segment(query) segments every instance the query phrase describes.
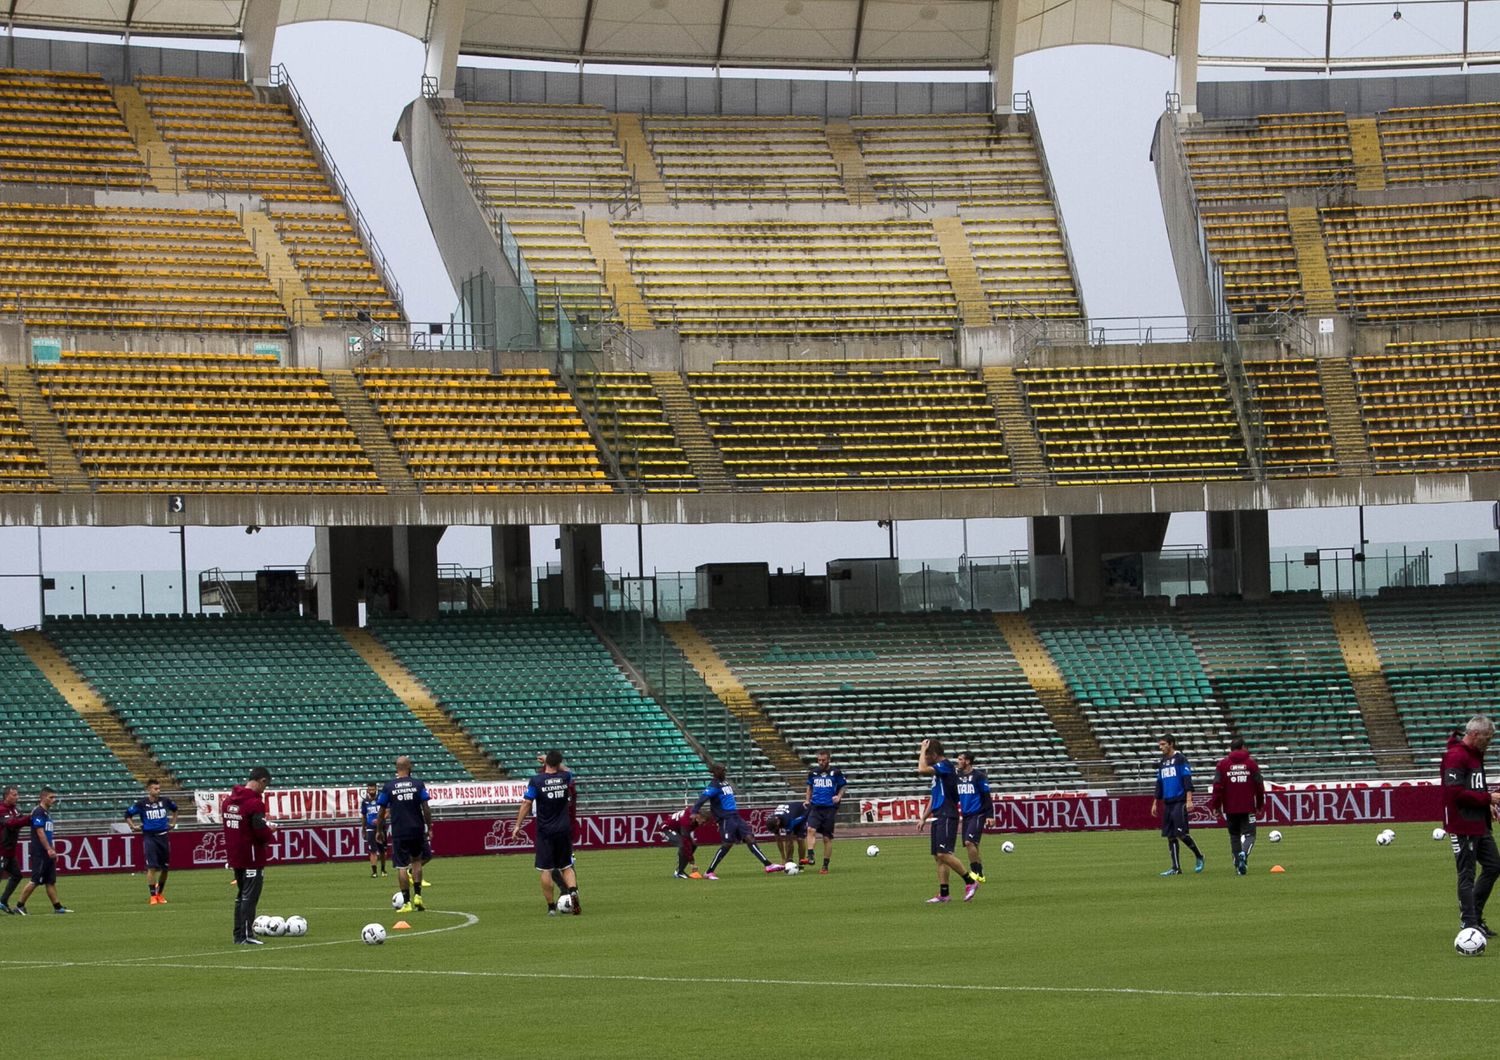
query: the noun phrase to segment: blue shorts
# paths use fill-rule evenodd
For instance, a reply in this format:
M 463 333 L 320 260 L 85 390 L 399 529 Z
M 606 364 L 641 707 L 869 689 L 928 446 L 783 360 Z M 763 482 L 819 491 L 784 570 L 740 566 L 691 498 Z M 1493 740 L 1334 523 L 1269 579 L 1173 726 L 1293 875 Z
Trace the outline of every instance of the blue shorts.
M 974 815 L 966 816 L 962 819 L 962 839 L 965 844 L 979 845 L 988 818 L 979 814 Z
M 818 834 L 832 839 L 834 832 L 837 806 L 831 805 L 819 805 L 815 804 L 810 807 L 807 822 L 808 829 Z
M 1162 803 L 1162 817 L 1161 836 L 1169 838 L 1184 836 L 1189 833 L 1188 817 L 1185 800 L 1179 801 Z
M 753 841 L 753 833 L 746 821 L 736 812 L 718 821 L 722 844 L 728 844 Z
M 571 830 L 552 832 L 544 832 L 539 829 L 536 834 L 535 847 L 535 868 L 541 871 L 559 870 L 570 867 L 573 863 L 572 840 Z
M 378 838 L 378 830 L 373 826 L 366 825 L 365 830 L 365 839 L 367 850 L 383 854 L 385 852 L 387 845 L 385 841 Z
M 392 836 L 391 841 L 394 865 L 398 868 L 407 868 L 414 859 L 425 863 L 433 856 L 424 833 L 411 836 Z
M 56 883 L 57 875 L 56 859 L 44 857 L 32 859 L 31 874 L 31 879 L 34 884 L 41 886 L 52 885 Z
M 955 847 L 955 840 L 959 823 L 957 817 L 936 817 L 931 820 L 931 853 L 935 856 L 942 853 L 953 854 Z
M 143 842 L 146 868 L 160 870 L 169 868 L 170 856 L 170 842 L 166 831 L 143 833 Z

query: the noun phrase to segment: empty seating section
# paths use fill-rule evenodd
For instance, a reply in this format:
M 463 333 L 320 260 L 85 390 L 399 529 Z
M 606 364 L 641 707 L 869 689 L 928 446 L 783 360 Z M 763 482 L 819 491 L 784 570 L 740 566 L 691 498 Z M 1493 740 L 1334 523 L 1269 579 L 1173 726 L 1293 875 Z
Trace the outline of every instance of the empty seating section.
M 883 198 L 914 198 L 956 202 L 964 206 L 1052 206 L 1038 149 L 1028 130 L 1002 130 L 991 114 L 955 113 L 915 116 L 854 117 L 850 119 L 870 179 Z
M 461 150 L 486 201 L 499 206 L 557 206 L 587 202 L 608 202 L 623 194 L 631 178 L 607 111 L 593 106 L 486 103 L 447 104 L 441 117 L 452 139 Z
M 1210 255 L 1222 271 L 1226 303 L 1233 314 L 1265 314 L 1277 310 L 1293 311 L 1302 309 L 1303 298 L 1302 284 L 1288 215 L 1285 209 L 1205 213 L 1202 222 Z
M 963 220 L 971 255 L 993 312 L 1000 317 L 1023 315 L 1046 317 L 1079 318 L 1081 309 L 1061 232 L 1054 214 L 1045 216 Z
M 85 817 L 117 819 L 140 789 L 134 778 L 35 665 L 9 634 L 0 629 L 0 723 L 4 724 L 5 738 L 0 744 L 0 783 L 19 786 L 22 811 L 30 811 L 43 784 L 55 788 L 62 800 L 57 816 L 60 821 Z
M 552 322 L 555 317 L 555 305 L 558 300 L 570 319 L 577 325 L 601 319 L 607 302 L 603 274 L 585 236 L 579 214 L 554 211 L 549 214 L 538 212 L 521 218 L 507 214 L 506 221 L 538 285 L 538 313 L 543 321 Z
M 1176 625 L 1167 609 L 1142 605 L 1136 608 L 1114 607 L 1102 614 L 1064 605 L 1034 606 L 1029 615 L 1040 637 L 1065 678 L 1104 751 L 1126 782 L 1151 782 L 1158 757 L 1156 740 L 1163 731 L 1175 734 L 1180 749 L 1204 771 L 1204 763 L 1218 758 L 1227 746 L 1230 726 L 1188 637 Z
M 1267 774 L 1277 779 L 1317 773 L 1327 777 L 1348 777 L 1374 774 L 1374 760 L 1363 720 L 1328 608 L 1319 595 L 1260 603 L 1195 600 L 1177 612 L 1184 626 L 1237 734 L 1242 735 Z
M 134 733 L 189 788 L 224 788 L 243 781 L 250 766 L 266 764 L 279 785 L 337 786 L 359 784 L 389 776 L 396 755 L 411 754 L 422 777 L 432 781 L 470 779 L 453 757 L 364 663 L 332 627 L 310 618 L 228 616 L 220 618 L 50 619 L 45 631 Z
M 1383 353 L 1352 358 L 1359 397 L 1377 470 L 1395 473 L 1414 470 L 1471 469 L 1500 469 L 1500 339 L 1389 343 Z
M 956 301 L 931 225 L 924 221 L 860 221 L 826 222 L 778 221 L 679 223 L 619 220 L 612 227 L 653 318 L 660 324 L 675 324 L 683 336 L 950 333 L 958 322 Z
M 1330 185 L 1353 184 L 1354 164 L 1347 118 L 1342 112 L 1262 115 L 1249 121 L 1212 122 L 1186 130 L 1183 140 L 1196 197 L 1201 207 L 1277 198 L 1289 190 L 1311 190 Z
M 0 311 L 19 312 L 36 327 L 216 329 L 246 331 L 284 331 L 288 325 L 285 311 L 235 216 L 223 211 L 0 203 Z
M 810 117 L 649 117 L 642 124 L 665 186 L 674 202 L 759 201 L 846 202 L 839 170 L 831 152 L 822 120 Z
M 1393 108 L 1379 115 L 1378 124 L 1387 182 L 1392 185 L 1461 181 L 1493 180 L 1500 167 L 1500 103 L 1471 104 Z
M 599 453 L 569 393 L 547 369 L 508 369 L 495 374 L 482 370 L 371 368 L 359 372 L 360 380 L 415 479 L 423 489 L 431 492 L 610 491 Z
M 357 317 L 361 312 L 377 322 L 401 320 L 401 315 L 375 266 L 344 210 L 340 207 L 325 211 L 279 207 L 269 214 L 277 232 L 323 316 L 328 319 Z
M 247 191 L 272 201 L 335 202 L 339 200 L 290 107 L 280 102 L 263 102 L 245 82 L 142 76 L 134 80 L 164 141 L 168 144 L 190 188 Z
M 867 615 L 815 616 L 784 612 L 699 612 L 689 616 L 799 755 L 807 758 L 826 748 L 862 794 L 916 790 L 921 782 L 914 774 L 915 756 L 922 738 L 941 737 L 951 751 L 973 749 L 994 786 L 1006 790 L 1076 789 L 1082 782 L 1049 718 L 989 614 Z
M 16 406 L 0 380 L 0 492 L 51 490 L 57 489 L 47 470 L 46 464 L 20 417 Z
M 1012 480 L 999 428 L 981 381 L 968 370 L 939 368 L 933 361 L 895 359 L 886 361 L 720 361 L 713 372 L 689 372 L 686 380 L 726 465 L 738 482 L 773 489 L 824 489 L 866 485 L 879 488 L 1007 484 Z
M 1263 468 L 1270 475 L 1323 476 L 1335 474 L 1334 456 L 1326 409 L 1315 360 L 1310 358 L 1283 358 L 1272 360 L 1249 360 L 1242 362 L 1249 385 L 1249 402 L 1260 429 L 1260 456 Z
M 1462 727 L 1474 713 L 1494 714 L 1500 701 L 1500 595 L 1490 588 L 1451 590 L 1391 590 L 1374 599 L 1362 601 L 1361 608 L 1378 651 L 1385 676 L 1405 728 L 1416 763 L 1433 767 L 1444 752 L 1450 731 Z
M 84 469 L 103 491 L 138 491 L 165 488 L 244 492 L 384 492 L 376 474 L 324 378 L 314 369 L 280 367 L 274 355 L 69 353 L 56 365 L 37 365 L 36 380 Z
M 143 162 L 106 83 L 96 74 L 48 72 L 0 68 L 0 181 L 93 186 L 150 186 Z
M 1066 365 L 1022 367 L 1016 370 L 1048 461 L 1060 485 L 1094 482 L 1137 482 L 1167 479 L 1222 479 L 1244 477 L 1249 460 L 1221 365 L 1208 362 Z
M 609 651 L 580 618 L 560 615 L 502 616 L 478 614 L 424 622 L 380 618 L 370 628 L 424 684 L 444 708 L 495 761 L 517 778 L 535 773 L 537 753 L 556 746 L 579 777 L 580 798 L 598 800 L 613 798 L 682 798 L 703 775 L 705 766 L 658 703 L 638 691 L 616 665 Z
M 1470 316 L 1500 312 L 1500 199 L 1477 198 L 1460 201 L 1378 206 L 1327 207 L 1319 212 L 1339 309 L 1373 320 Z
M 652 387 L 649 374 L 641 372 L 599 372 L 578 374 L 575 384 L 580 400 L 597 423 L 602 440 L 610 449 L 625 476 L 644 485 L 646 489 L 696 490 L 689 462 L 665 415 L 661 401 Z

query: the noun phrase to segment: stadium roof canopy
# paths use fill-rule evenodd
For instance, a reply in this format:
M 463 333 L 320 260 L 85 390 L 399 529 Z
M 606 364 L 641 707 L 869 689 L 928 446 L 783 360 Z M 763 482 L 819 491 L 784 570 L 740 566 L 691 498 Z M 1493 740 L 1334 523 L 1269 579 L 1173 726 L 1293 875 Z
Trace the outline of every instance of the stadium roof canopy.
M 0 23 L 30 28 L 156 36 L 241 38 L 256 8 L 272 11 L 280 25 L 323 20 L 342 20 L 384 26 L 428 42 L 445 6 L 462 7 L 461 52 L 474 55 L 582 62 L 860 69 L 995 69 L 996 19 L 1002 0 L 278 0 L 0 0 Z M 1019 0 L 1014 55 L 1071 44 L 1115 44 L 1169 56 L 1175 53 L 1178 0 Z

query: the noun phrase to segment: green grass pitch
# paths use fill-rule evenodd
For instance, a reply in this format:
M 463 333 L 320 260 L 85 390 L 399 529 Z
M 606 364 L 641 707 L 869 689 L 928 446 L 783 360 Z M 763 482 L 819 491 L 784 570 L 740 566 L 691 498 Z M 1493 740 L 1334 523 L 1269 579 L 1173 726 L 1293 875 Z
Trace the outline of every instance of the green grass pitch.
M 168 907 L 148 907 L 143 875 L 61 879 L 61 895 L 78 913 L 54 917 L 39 893 L 28 919 L 0 917 L 0 962 L 6 973 L 14 1041 L 60 1055 L 202 1056 L 240 1054 L 463 1056 L 924 1056 L 1444 1056 L 1485 1050 L 1500 1012 L 1500 953 L 1466 960 L 1451 949 L 1458 928 L 1451 852 L 1418 824 L 1400 826 L 1394 846 L 1376 847 L 1376 826 L 1289 829 L 1279 846 L 1260 839 L 1248 877 L 1234 876 L 1222 832 L 1198 832 L 1209 861 L 1204 875 L 1161 879 L 1166 844 L 1147 833 L 1018 836 L 1016 853 L 1002 856 L 997 835 L 985 839 L 988 882 L 972 904 L 923 905 L 936 888 L 925 837 L 884 838 L 879 858 L 866 858 L 864 838 L 838 842 L 830 876 L 766 877 L 743 849 L 730 853 L 718 882 L 672 880 L 670 850 L 580 854 L 583 917 L 546 918 L 529 857 L 435 860 L 427 913 L 411 915 L 414 931 L 372 948 L 357 939 L 363 923 L 392 924 L 393 878 L 372 881 L 361 864 L 270 869 L 260 912 L 308 917 L 306 939 L 271 939 L 263 949 L 229 946 L 231 893 L 224 870 L 181 871 L 170 880 Z

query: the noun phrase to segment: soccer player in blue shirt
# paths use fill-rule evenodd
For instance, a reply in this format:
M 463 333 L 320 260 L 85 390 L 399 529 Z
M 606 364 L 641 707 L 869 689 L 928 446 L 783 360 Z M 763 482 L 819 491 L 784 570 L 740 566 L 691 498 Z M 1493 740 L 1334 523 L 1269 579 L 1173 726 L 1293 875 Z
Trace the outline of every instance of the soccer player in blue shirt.
M 73 912 L 58 901 L 56 886 L 57 862 L 58 854 L 53 842 L 54 830 L 50 811 L 56 800 L 56 793 L 49 787 L 43 787 L 40 792 L 38 805 L 33 810 L 30 819 L 30 852 L 31 879 L 22 890 L 12 912 L 18 915 L 27 915 L 26 902 L 38 886 L 43 886 L 56 914 L 65 914 Z
M 370 781 L 359 807 L 364 827 L 364 836 L 369 855 L 371 878 L 377 878 L 377 861 L 380 877 L 386 877 L 387 844 L 378 834 L 379 809 L 378 790 L 376 783 Z
M 751 829 L 738 810 L 733 784 L 727 781 L 727 771 L 722 764 L 715 763 L 710 766 L 711 779 L 692 808 L 695 813 L 708 804 L 721 834 L 721 845 L 715 854 L 705 875 L 706 879 L 717 880 L 716 869 L 729 850 L 738 842 L 745 843 L 754 857 L 761 863 L 767 874 L 783 870 L 783 865 L 771 863 L 755 842 Z
M 814 835 L 822 837 L 823 859 L 820 874 L 828 874 L 831 848 L 837 810 L 842 799 L 847 782 L 841 771 L 831 765 L 829 752 L 825 750 L 817 752 L 816 767 L 808 773 L 805 800 L 809 807 L 807 826 Z
M 931 852 L 937 866 L 939 893 L 926 901 L 930 905 L 950 902 L 949 870 L 958 872 L 965 881 L 965 901 L 970 901 L 985 877 L 968 870 L 954 855 L 959 823 L 958 808 L 957 775 L 953 764 L 946 759 L 941 741 L 928 738 L 921 743 L 917 772 L 932 777 L 932 787 L 928 806 L 918 824 L 919 832 L 929 819 L 932 819 Z
M 401 891 L 405 900 L 398 912 L 421 911 L 425 909 L 421 893 L 422 868 L 431 858 L 431 814 L 427 789 L 422 781 L 412 776 L 413 762 L 409 756 L 403 755 L 396 758 L 396 777 L 385 784 L 378 797 L 377 837 L 384 841 L 388 820 L 391 846 Z
M 581 915 L 572 846 L 575 789 L 573 774 L 563 768 L 563 754 L 554 748 L 544 754 L 541 771 L 531 777 L 511 831 L 512 840 L 519 838 L 526 818 L 534 809 L 536 817 L 534 866 L 541 873 L 540 882 L 549 917 L 557 914 L 553 885 L 560 876 L 562 886 L 571 898 L 571 915 Z
M 149 895 L 148 905 L 168 904 L 163 892 L 169 870 L 170 854 L 169 831 L 176 827 L 179 807 L 172 800 L 162 798 L 160 780 L 151 777 L 145 784 L 145 796 L 134 803 L 125 811 L 125 820 L 133 832 L 142 833 Z
M 780 857 L 788 864 L 796 860 L 799 864 L 809 864 L 806 854 L 807 819 L 808 807 L 805 803 L 784 802 L 778 805 L 764 822 L 766 828 L 774 836 Z
M 1157 765 L 1154 797 L 1150 809 L 1151 815 L 1156 817 L 1159 807 L 1162 818 L 1161 835 L 1168 839 L 1171 867 L 1159 874 L 1163 876 L 1181 875 L 1179 841 L 1185 843 L 1196 857 L 1195 872 L 1202 873 L 1204 866 L 1204 857 L 1189 834 L 1188 815 L 1193 805 L 1193 784 L 1191 767 L 1184 755 L 1177 749 L 1175 735 L 1163 734 L 1158 740 L 1158 747 L 1161 757 Z
M 983 868 L 979 853 L 979 846 L 987 821 L 993 817 L 993 805 L 986 773 L 976 767 L 976 759 L 972 751 L 960 752 L 957 761 L 957 788 L 962 834 L 971 872 L 977 876 L 983 876 Z

